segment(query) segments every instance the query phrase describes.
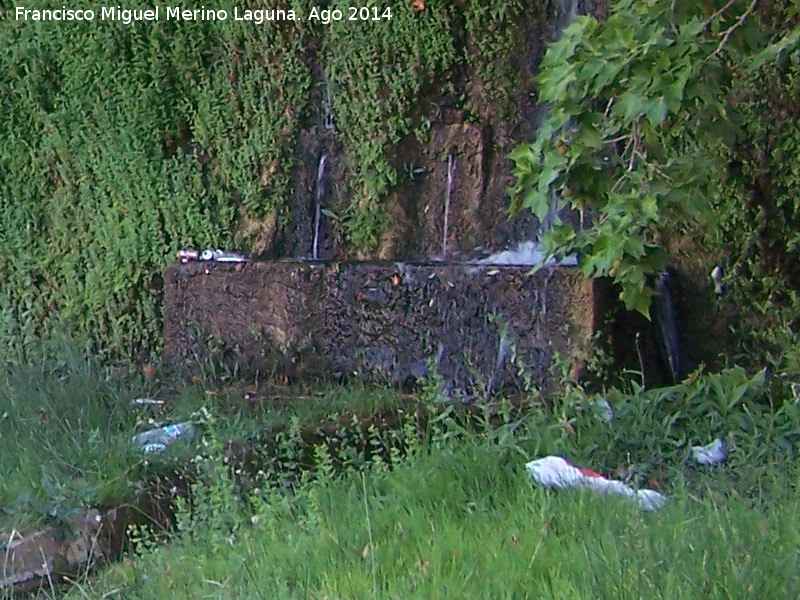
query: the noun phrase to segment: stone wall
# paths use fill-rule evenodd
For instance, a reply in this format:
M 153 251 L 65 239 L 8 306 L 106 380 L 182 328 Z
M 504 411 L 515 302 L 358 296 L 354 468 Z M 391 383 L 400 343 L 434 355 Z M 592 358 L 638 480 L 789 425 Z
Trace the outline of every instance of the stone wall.
M 282 261 L 233 264 L 194 262 L 168 265 L 165 280 L 165 360 L 182 372 L 194 372 L 210 364 L 222 364 L 246 377 L 345 378 L 349 376 L 405 384 L 428 375 L 430 365 L 444 378 L 446 395 L 466 400 L 490 394 L 503 387 L 524 385 L 514 357 L 526 366 L 535 386 L 548 385 L 556 351 L 577 366 L 586 353 L 599 316 L 595 286 L 572 268 L 554 266 L 529 275 L 530 267 L 489 266 L 461 263 L 408 264 L 404 263 L 324 263 Z

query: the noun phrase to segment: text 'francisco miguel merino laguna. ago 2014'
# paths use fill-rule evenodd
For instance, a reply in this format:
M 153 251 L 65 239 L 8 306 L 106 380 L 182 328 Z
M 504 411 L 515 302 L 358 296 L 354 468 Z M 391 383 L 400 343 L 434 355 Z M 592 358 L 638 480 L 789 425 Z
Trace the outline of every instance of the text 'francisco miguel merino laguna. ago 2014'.
M 115 21 L 127 24 L 139 21 L 180 20 L 203 21 L 251 21 L 257 24 L 273 21 L 296 21 L 304 18 L 293 10 L 275 9 L 245 9 L 235 8 L 231 11 L 220 9 L 207 9 L 203 6 L 195 9 L 185 9 L 180 6 L 171 6 L 161 7 L 157 5 L 149 9 L 124 9 L 119 6 L 100 6 L 95 9 L 71 9 L 66 7 L 50 9 L 33 9 L 22 6 L 15 6 L 15 18 L 19 21 Z M 321 9 L 316 7 L 311 10 L 306 20 L 327 24 L 333 21 L 349 20 L 354 21 L 370 21 L 391 20 L 391 8 L 365 7 L 349 7 L 344 11 L 337 9 Z

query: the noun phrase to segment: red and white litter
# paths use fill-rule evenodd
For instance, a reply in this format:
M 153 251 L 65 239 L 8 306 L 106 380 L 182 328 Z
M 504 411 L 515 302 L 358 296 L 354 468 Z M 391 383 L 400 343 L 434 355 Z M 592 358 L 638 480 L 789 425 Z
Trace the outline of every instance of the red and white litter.
M 527 463 L 526 468 L 534 483 L 548 489 L 561 490 L 580 488 L 587 489 L 597 494 L 618 496 L 636 500 L 640 509 L 644 511 L 652 511 L 657 510 L 665 506 L 667 502 L 667 497 L 654 490 L 646 489 L 635 490 L 630 486 L 621 481 L 609 479 L 589 469 L 576 467 L 560 456 L 548 456 Z

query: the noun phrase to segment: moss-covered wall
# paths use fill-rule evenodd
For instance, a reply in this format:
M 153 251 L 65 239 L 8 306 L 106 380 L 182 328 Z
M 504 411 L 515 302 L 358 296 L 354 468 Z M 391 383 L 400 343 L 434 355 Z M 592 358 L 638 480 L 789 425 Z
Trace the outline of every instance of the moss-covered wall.
M 327 24 L 307 19 L 316 1 L 280 0 L 253 7 L 293 10 L 298 20 L 274 22 L 189 20 L 161 20 L 125 24 L 119 20 L 64 23 L 0 18 L 0 265 L 5 276 L 0 286 L 0 337 L 15 356 L 22 356 L 33 341 L 63 327 L 92 337 L 99 348 L 123 357 L 144 358 L 160 347 L 161 277 L 162 266 L 183 246 L 235 248 L 260 257 L 306 256 L 311 253 L 318 166 L 321 155 L 329 156 L 319 245 L 322 258 L 427 258 L 441 248 L 447 160 L 456 155 L 449 248 L 453 253 L 499 248 L 532 232 L 532 219 L 507 220 L 508 151 L 535 128 L 536 94 L 531 82 L 542 48 L 570 3 L 505 0 L 429 0 L 417 11 L 410 2 L 390 3 L 391 19 L 350 22 L 347 3 L 337 0 L 325 6 L 343 10 L 344 19 Z M 61 3 L 42 1 L 36 8 L 61 8 Z M 136 1 L 124 8 L 151 8 L 153 4 Z M 100 8 L 81 0 L 69 8 Z M 233 14 L 233 2 L 214 5 Z

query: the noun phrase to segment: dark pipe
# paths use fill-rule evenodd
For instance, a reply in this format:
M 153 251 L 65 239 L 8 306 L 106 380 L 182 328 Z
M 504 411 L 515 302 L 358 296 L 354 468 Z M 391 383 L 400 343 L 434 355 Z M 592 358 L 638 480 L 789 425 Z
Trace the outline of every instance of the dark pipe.
M 659 343 L 659 347 L 662 357 L 668 368 L 673 384 L 681 381 L 685 374 L 685 365 L 682 353 L 677 314 L 673 292 L 675 283 L 673 274 L 669 270 L 659 274 L 656 280 L 656 289 L 659 294 L 655 298 L 653 304 L 653 318 Z

